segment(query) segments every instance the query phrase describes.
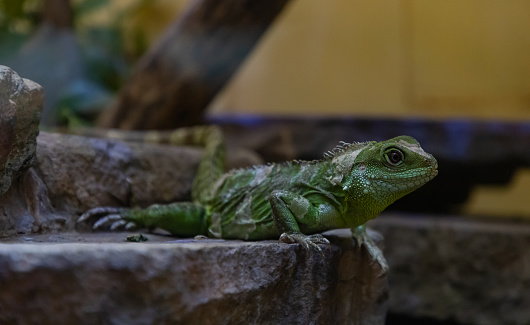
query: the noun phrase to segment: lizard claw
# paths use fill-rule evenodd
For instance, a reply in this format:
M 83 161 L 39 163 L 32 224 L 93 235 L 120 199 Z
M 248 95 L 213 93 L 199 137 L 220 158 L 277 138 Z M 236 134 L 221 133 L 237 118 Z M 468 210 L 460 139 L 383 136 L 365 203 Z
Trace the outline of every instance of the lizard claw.
M 134 230 L 138 227 L 137 226 L 134 222 L 130 221 L 125 225 L 125 230 L 128 231 Z
M 117 221 L 111 224 L 110 229 L 112 231 L 116 230 L 117 229 L 123 228 L 128 222 L 124 220 L 122 220 L 120 216 L 120 220 Z
M 324 244 L 328 246 L 328 249 L 332 249 L 330 243 L 325 237 L 320 234 L 308 235 L 310 236 L 299 233 L 283 233 L 279 239 L 280 242 L 289 244 L 296 243 L 301 244 L 308 252 L 311 248 L 317 251 L 321 254 L 319 255 L 325 256 L 319 244 Z
M 92 218 L 93 217 L 112 214 L 119 214 L 126 209 L 118 207 L 97 207 L 92 209 L 91 209 L 82 214 L 77 221 L 77 223 L 81 223 L 86 221 Z
M 109 214 L 109 215 L 102 217 L 94 223 L 93 228 L 94 229 L 100 229 L 109 224 L 111 224 L 111 225 L 115 222 L 122 220 L 120 215 L 118 214 Z
M 133 229 L 136 225 L 132 222 L 125 220 L 121 214 L 128 209 L 117 207 L 96 207 L 98 208 L 91 209 L 81 215 L 77 221 L 77 223 L 80 223 L 88 221 L 92 219 L 96 219 L 92 226 L 94 230 L 105 228 L 109 228 L 114 231 L 115 230 L 124 228 L 127 230 Z

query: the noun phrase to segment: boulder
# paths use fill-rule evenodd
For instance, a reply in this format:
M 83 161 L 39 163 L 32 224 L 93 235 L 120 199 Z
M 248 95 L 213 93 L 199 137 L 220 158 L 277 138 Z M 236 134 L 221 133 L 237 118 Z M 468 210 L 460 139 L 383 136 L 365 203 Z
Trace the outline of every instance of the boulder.
M 40 116 L 43 105 L 43 88 L 30 80 L 21 78 L 16 72 L 5 66 L 0 66 L 0 196 L 6 193 L 12 185 L 12 181 L 30 167 L 34 161 L 36 150 L 36 138 L 39 132 L 39 126 Z
M 36 138 L 39 132 L 39 123 L 43 99 L 43 90 L 39 85 L 29 80 L 20 78 L 17 73 L 5 66 L 0 66 L 0 209 L 0 237 L 16 233 L 18 229 L 24 229 L 28 231 L 37 231 L 33 217 L 28 211 L 35 208 L 27 199 L 33 195 L 26 195 L 32 188 L 39 187 L 38 183 L 32 182 L 33 174 L 30 170 L 35 161 L 36 151 Z

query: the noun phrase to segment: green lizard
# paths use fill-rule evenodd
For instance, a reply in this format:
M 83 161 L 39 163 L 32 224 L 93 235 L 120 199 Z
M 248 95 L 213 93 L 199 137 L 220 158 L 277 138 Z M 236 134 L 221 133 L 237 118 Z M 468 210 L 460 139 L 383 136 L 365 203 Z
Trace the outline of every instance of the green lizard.
M 330 244 L 319 232 L 339 228 L 352 228 L 354 236 L 361 243 L 367 240 L 363 225 L 369 220 L 374 218 L 394 201 L 419 188 L 437 175 L 437 161 L 433 156 L 425 152 L 413 137 L 401 136 L 382 142 L 341 143 L 333 150 L 324 154 L 324 159 L 312 161 L 297 161 L 256 166 L 224 173 L 224 144 L 221 132 L 217 127 L 198 127 L 165 134 L 173 142 L 183 142 L 199 144 L 205 146 L 205 155 L 199 165 L 192 189 L 192 202 L 179 202 L 163 205 L 153 205 L 145 209 L 114 207 L 100 207 L 89 210 L 80 217 L 78 222 L 96 218 L 94 228 L 109 226 L 113 229 L 137 227 L 162 228 L 177 236 L 203 235 L 216 238 L 254 240 L 279 238 L 280 242 L 302 244 L 306 249 L 313 248 L 320 251 L 318 244 Z M 379 263 L 385 263 L 380 252 L 372 251 Z M 156 142 L 163 142 L 159 134 L 153 133 L 150 139 Z

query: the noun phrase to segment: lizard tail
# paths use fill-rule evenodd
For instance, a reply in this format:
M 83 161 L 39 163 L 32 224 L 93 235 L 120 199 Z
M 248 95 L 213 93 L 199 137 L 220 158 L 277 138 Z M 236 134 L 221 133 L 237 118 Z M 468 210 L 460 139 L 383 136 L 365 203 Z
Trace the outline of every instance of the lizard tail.
M 196 132 L 195 137 L 199 143 L 197 144 L 204 146 L 204 155 L 198 167 L 198 170 L 192 186 L 192 200 L 195 202 L 207 203 L 210 199 L 212 186 L 225 171 L 226 152 L 223 134 L 221 130 L 218 127 L 211 126 L 207 127 L 198 127 L 194 128 Z

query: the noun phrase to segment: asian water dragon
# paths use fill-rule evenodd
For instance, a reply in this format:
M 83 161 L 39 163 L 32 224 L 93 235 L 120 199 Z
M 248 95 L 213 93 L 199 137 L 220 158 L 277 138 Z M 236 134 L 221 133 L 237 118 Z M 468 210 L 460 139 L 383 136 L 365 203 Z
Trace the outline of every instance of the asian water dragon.
M 256 166 L 224 173 L 225 151 L 223 137 L 218 127 L 197 127 L 166 133 L 165 140 L 174 143 L 191 143 L 205 146 L 205 154 L 199 165 L 192 189 L 192 201 L 160 205 L 153 205 L 145 209 L 116 207 L 100 207 L 89 210 L 79 218 L 79 223 L 95 218 L 94 228 L 109 226 L 113 229 L 137 227 L 162 228 L 177 236 L 203 235 L 216 238 L 252 240 L 259 240 L 279 238 L 280 242 L 299 243 L 308 249 L 320 250 L 319 244 L 330 244 L 319 232 L 339 228 L 352 228 L 354 235 L 359 242 L 368 240 L 364 231 L 364 224 L 375 217 L 394 201 L 419 188 L 437 175 L 437 161 L 433 156 L 425 152 L 414 138 L 402 135 L 382 142 L 341 143 L 334 149 L 324 154 L 324 159 L 312 161 L 296 161 Z M 164 137 L 157 133 L 148 138 L 155 142 L 164 142 Z M 372 255 L 383 264 L 380 252 L 371 251 Z

